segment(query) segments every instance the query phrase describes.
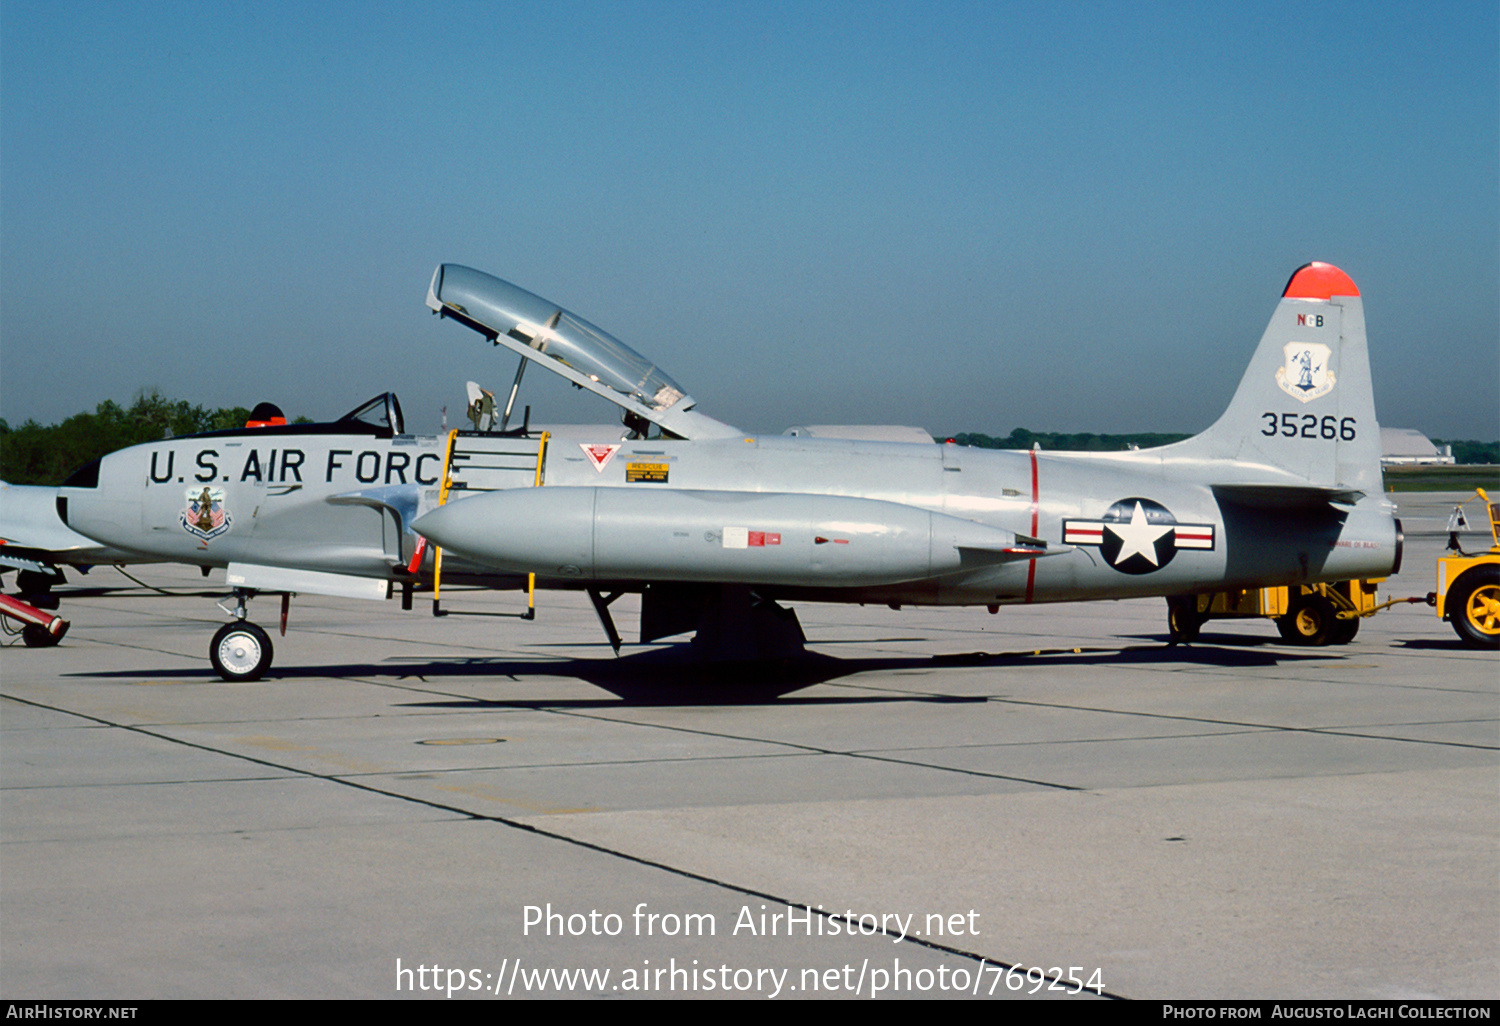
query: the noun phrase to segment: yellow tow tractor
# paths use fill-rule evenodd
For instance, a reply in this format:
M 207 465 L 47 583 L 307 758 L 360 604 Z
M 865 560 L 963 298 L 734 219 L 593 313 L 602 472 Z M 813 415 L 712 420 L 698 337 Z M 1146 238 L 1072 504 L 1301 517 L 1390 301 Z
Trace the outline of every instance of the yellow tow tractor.
M 1398 600 L 1382 605 L 1376 605 L 1376 586 L 1382 578 L 1328 583 L 1244 589 L 1203 594 L 1172 596 L 1167 599 L 1169 632 L 1172 643 L 1194 641 L 1206 620 L 1236 618 L 1268 618 L 1274 620 L 1283 638 L 1294 644 L 1317 646 L 1350 643 L 1358 632 L 1360 619 L 1396 602 L 1425 600 Z
M 1465 644 L 1475 647 L 1500 648 L 1500 503 L 1492 502 L 1482 488 L 1476 494 L 1486 504 L 1493 544 L 1487 552 L 1465 554 L 1459 544 L 1458 533 L 1467 524 L 1462 505 L 1456 507 L 1449 523 L 1448 555 L 1441 556 L 1437 563 L 1437 590 L 1433 597 L 1437 615 L 1453 624 L 1456 632 Z
M 1435 606 L 1438 617 L 1451 622 L 1463 643 L 1475 647 L 1500 648 L 1500 503 L 1493 503 L 1481 488 L 1477 495 L 1487 506 L 1493 545 L 1486 553 L 1464 553 L 1459 545 L 1458 532 L 1468 525 L 1461 505 L 1455 508 L 1449 524 L 1448 554 L 1437 559 L 1437 591 L 1428 595 L 1377 602 L 1376 587 L 1383 578 L 1249 589 L 1172 596 L 1167 599 L 1169 635 L 1172 643 L 1195 641 L 1204 623 L 1211 619 L 1260 617 L 1274 620 L 1283 638 L 1290 643 L 1315 646 L 1350 643 L 1357 633 L 1361 619 L 1397 604 L 1423 602 Z

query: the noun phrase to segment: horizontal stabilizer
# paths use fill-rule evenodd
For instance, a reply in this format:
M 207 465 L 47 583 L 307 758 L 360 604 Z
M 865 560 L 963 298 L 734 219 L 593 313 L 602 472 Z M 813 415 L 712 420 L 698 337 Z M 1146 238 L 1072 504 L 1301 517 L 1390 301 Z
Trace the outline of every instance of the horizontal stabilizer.
M 1352 506 L 1365 496 L 1364 491 L 1330 487 L 1241 484 L 1220 484 L 1211 486 L 1217 498 L 1244 506 L 1269 509 L 1315 509 L 1329 505 Z

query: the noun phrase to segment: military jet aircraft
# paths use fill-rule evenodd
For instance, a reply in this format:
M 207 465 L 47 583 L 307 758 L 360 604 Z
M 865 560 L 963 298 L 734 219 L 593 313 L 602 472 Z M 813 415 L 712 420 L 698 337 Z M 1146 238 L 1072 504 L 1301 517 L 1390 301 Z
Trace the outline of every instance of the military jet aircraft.
M 331 424 L 266 426 L 163 440 L 116 452 L 78 470 L 55 493 L 56 520 L 72 532 L 133 557 L 226 568 L 234 605 L 210 646 L 212 664 L 225 679 L 255 680 L 272 662 L 271 638 L 246 618 L 246 600 L 259 593 L 281 594 L 302 593 L 384 598 L 432 589 L 436 613 L 444 584 L 584 589 L 617 651 L 621 642 L 608 606 L 621 593 L 640 592 L 642 643 L 695 630 L 694 647 L 714 658 L 755 658 L 799 649 L 804 638 L 789 601 L 1001 607 L 1014 604 L 1160 596 L 1390 575 L 1401 563 L 1402 529 L 1380 487 L 1379 442 L 1359 290 L 1338 267 L 1314 262 L 1294 272 L 1226 412 L 1205 433 L 1165 447 L 1114 453 L 991 451 L 944 444 L 868 440 L 871 432 L 822 428 L 777 437 L 747 433 L 707 416 L 685 388 L 629 346 L 556 304 L 478 270 L 439 265 L 428 289 L 427 306 L 521 357 L 504 410 L 491 398 L 485 430 L 409 435 L 394 394 L 376 397 Z M 624 426 L 541 431 L 511 424 L 517 391 L 533 363 L 615 404 Z

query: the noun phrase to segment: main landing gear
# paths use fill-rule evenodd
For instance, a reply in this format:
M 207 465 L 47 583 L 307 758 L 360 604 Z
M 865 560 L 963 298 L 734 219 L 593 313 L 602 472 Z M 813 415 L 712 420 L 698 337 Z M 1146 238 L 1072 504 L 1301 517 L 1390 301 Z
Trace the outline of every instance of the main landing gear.
M 1197 640 L 1203 624 L 1208 617 L 1197 610 L 1197 597 L 1192 595 L 1168 596 L 1168 618 L 1169 640 L 1171 644 L 1190 643 Z

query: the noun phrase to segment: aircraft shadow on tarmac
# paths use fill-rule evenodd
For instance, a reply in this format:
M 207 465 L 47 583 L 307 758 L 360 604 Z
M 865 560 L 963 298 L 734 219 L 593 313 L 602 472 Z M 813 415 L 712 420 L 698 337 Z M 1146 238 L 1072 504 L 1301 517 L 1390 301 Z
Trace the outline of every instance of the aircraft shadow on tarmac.
M 1479 654 L 1482 650 L 1467 647 L 1460 642 L 1456 638 L 1425 638 L 1400 640 L 1392 642 L 1393 647 L 1409 650 L 1443 651 L 1454 654 L 1466 653 Z
M 752 705 L 776 702 L 807 688 L 868 673 L 1074 666 L 1209 666 L 1223 668 L 1260 668 L 1311 660 L 1338 658 L 1329 652 L 1263 650 L 1258 641 L 1168 646 L 1161 639 L 1146 637 L 1147 644 L 1116 648 L 1078 646 L 1003 652 L 975 652 L 939 655 L 844 658 L 811 652 L 800 658 L 748 663 L 705 663 L 693 661 L 690 645 L 682 644 L 606 659 L 425 658 L 401 657 L 377 663 L 278 667 L 268 672 L 265 681 L 326 678 L 419 680 L 427 684 L 471 678 L 508 678 L 520 686 L 535 678 L 574 678 L 613 694 L 614 699 L 557 699 L 539 698 L 438 700 L 405 704 L 430 708 L 563 707 L 611 705 Z M 879 695 L 838 695 L 795 698 L 799 704 L 847 704 L 901 702 L 947 703 L 987 701 L 986 696 L 910 692 Z M 75 673 L 66 677 L 86 679 L 161 677 L 219 682 L 213 670 L 193 668 Z

